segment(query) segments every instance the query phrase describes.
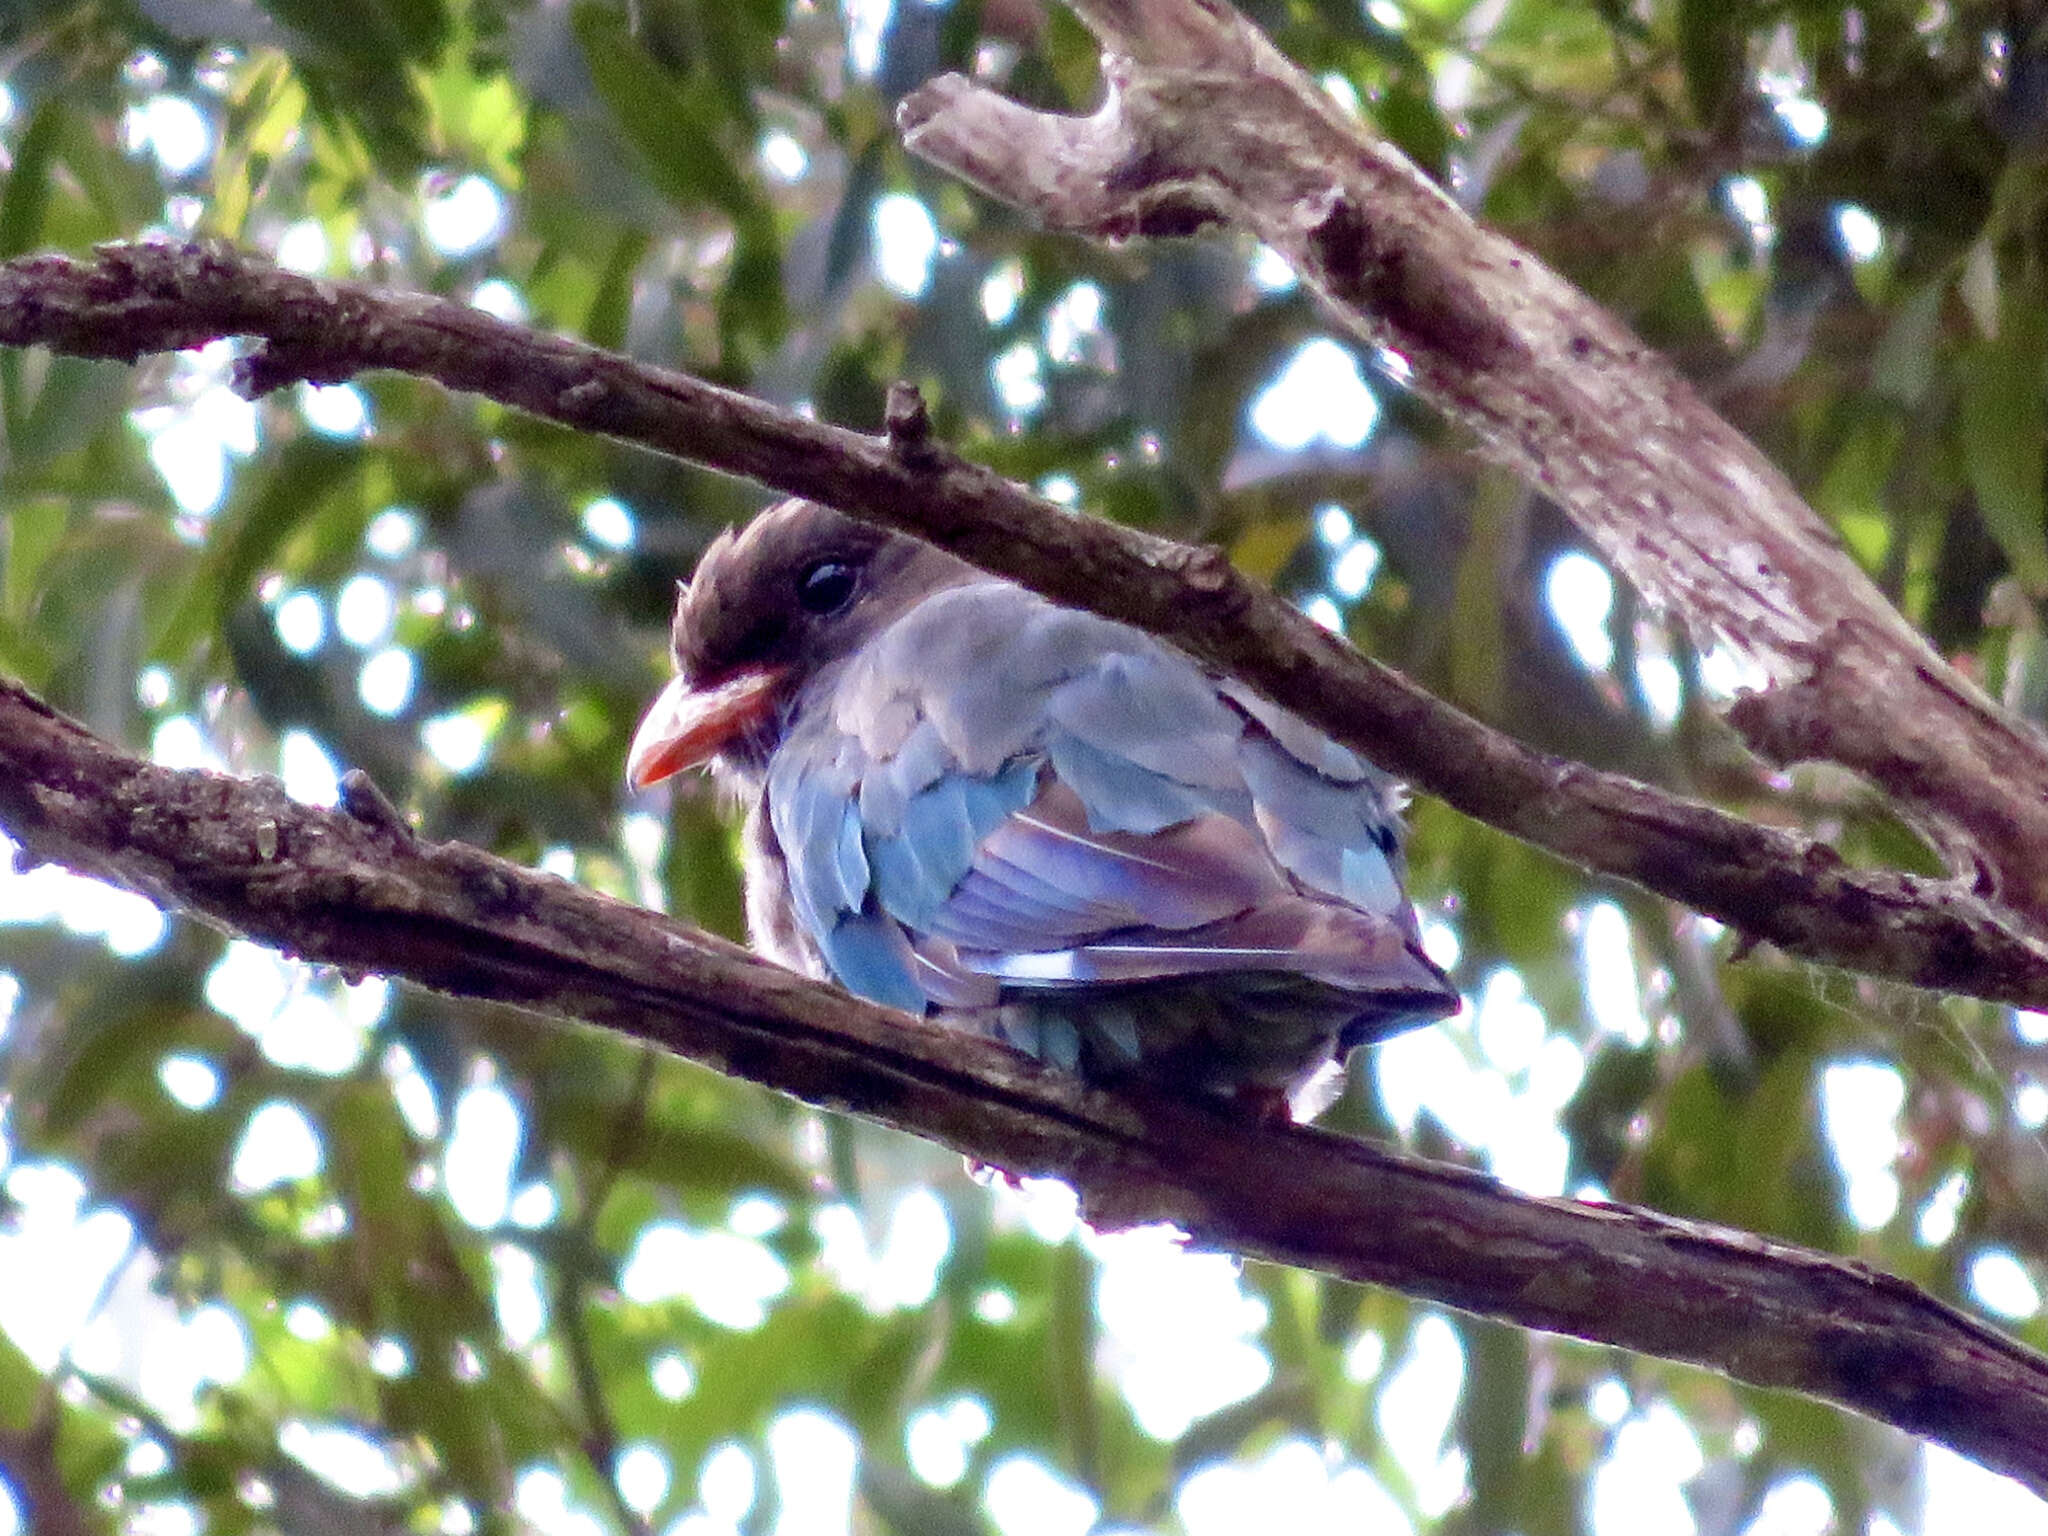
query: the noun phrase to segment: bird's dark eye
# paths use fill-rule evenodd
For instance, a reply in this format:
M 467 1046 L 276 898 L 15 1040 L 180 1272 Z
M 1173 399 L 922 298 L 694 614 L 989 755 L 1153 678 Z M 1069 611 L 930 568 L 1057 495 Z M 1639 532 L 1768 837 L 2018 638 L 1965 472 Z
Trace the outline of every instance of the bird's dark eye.
M 822 616 L 834 614 L 846 607 L 854 595 L 857 584 L 856 570 L 844 561 L 827 559 L 815 562 L 804 569 L 797 578 L 797 594 L 799 603 L 807 612 Z

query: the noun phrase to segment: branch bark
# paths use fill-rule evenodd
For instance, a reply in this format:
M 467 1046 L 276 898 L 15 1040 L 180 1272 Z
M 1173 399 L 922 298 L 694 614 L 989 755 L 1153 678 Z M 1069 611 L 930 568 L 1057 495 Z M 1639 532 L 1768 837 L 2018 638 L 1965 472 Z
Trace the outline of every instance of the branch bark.
M 1753 1384 L 1803 1391 L 1937 1440 L 2048 1495 L 2048 1360 L 1906 1283 L 1853 1261 L 1644 1210 L 1525 1198 L 1476 1173 L 1421 1161 L 1309 1128 L 1250 1122 L 1213 1105 L 1091 1089 L 1007 1049 L 847 997 L 682 924 L 458 844 L 417 841 L 360 775 L 351 776 L 343 811 L 300 806 L 273 782 L 162 768 L 107 746 L 15 685 L 0 679 L 0 818 L 30 858 L 60 862 L 310 960 L 401 977 L 444 992 L 517 1005 L 611 1030 L 830 1108 L 852 1111 L 1020 1174 L 1053 1174 L 1072 1183 L 1098 1226 L 1171 1221 L 1200 1244 L 1365 1281 L 1519 1324 L 1707 1366 Z
M 899 401 L 889 438 L 868 437 L 570 340 L 529 331 L 452 301 L 298 276 L 225 246 L 150 244 L 104 247 L 92 262 L 42 255 L 0 265 L 0 342 L 124 360 L 233 335 L 263 339 L 242 365 L 242 386 L 254 395 L 303 379 L 332 383 L 371 369 L 394 369 L 473 391 L 560 423 L 676 455 L 921 536 L 1057 599 L 1147 628 L 1254 687 L 1454 807 L 1595 871 L 1638 883 L 1807 960 L 2021 1006 L 2048 1008 L 2048 943 L 2022 919 L 1954 882 L 1848 868 L 1825 844 L 1532 750 L 1468 717 L 1353 649 L 1232 569 L 1216 550 L 1186 547 L 1064 511 L 929 441 L 908 401 Z
M 21 1501 L 28 1528 L 42 1536 L 106 1536 L 110 1526 L 98 1510 L 74 1497 L 66 1480 L 59 1442 L 63 1431 L 65 1410 L 52 1391 L 45 1391 L 28 1422 L 18 1427 L 0 1420 L 0 1476 L 4 1476 Z
M 1623 325 L 1527 252 L 1476 223 L 1394 147 L 1356 122 L 1224 0 L 1070 0 L 1106 48 L 1106 100 L 1088 119 L 1037 113 L 957 75 L 934 80 L 901 102 L 898 121 L 910 150 L 1057 228 L 1111 241 L 1229 223 L 1249 230 L 1289 259 L 1343 327 L 1405 360 L 1417 391 L 1476 432 L 1486 453 L 1544 491 L 1645 595 L 1682 619 L 1700 644 L 1728 643 L 1761 663 L 1775 686 L 1745 699 L 1733 718 L 1753 745 L 1781 761 L 1824 756 L 1865 774 L 1930 823 L 1952 858 L 2037 922 L 2048 917 L 2048 743 L 1953 672 L 1886 601 L 1779 471 Z

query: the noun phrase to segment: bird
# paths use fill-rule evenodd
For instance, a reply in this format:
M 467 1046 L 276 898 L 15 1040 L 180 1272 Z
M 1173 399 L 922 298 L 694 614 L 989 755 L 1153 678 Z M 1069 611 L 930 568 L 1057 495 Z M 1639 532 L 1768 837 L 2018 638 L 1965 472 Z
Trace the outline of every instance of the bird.
M 1136 627 L 1059 604 L 917 539 L 871 526 L 812 501 L 788 500 L 712 540 L 679 595 L 671 634 L 675 676 L 648 708 L 627 754 L 627 781 L 637 791 L 702 764 L 747 807 L 742 839 L 750 943 L 769 958 L 870 1000 L 1000 1040 L 1093 1083 L 1141 1082 L 1172 1094 L 1217 1096 L 1265 1117 L 1312 1113 L 1353 1048 L 1457 1012 L 1460 994 L 1425 951 L 1404 888 L 1400 790 L 1387 774 L 1249 688 Z

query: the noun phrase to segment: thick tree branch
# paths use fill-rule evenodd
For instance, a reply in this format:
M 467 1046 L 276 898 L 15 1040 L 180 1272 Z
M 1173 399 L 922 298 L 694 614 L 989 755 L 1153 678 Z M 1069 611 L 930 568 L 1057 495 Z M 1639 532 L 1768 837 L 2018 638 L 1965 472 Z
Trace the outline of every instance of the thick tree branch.
M 457 844 L 420 843 L 387 816 L 306 808 L 272 783 L 157 767 L 105 745 L 13 684 L 0 680 L 0 820 L 33 859 L 56 860 L 311 960 L 572 1018 L 656 1045 L 824 1106 L 853 1111 L 1013 1171 L 1068 1179 L 1097 1224 L 1172 1221 L 1200 1243 L 1373 1283 L 1512 1322 L 1708 1366 L 1745 1381 L 1819 1396 L 1943 1443 L 2048 1494 L 2048 1360 L 1902 1281 L 1848 1260 L 1631 1208 L 1526 1198 L 1474 1172 L 1418 1161 L 1313 1129 L 1252 1122 L 1214 1105 L 1092 1090 L 1006 1049 L 849 998 L 671 920 Z M 377 807 L 358 779 L 351 804 Z
M 1757 748 L 1781 760 L 1822 756 L 1859 770 L 1928 820 L 2017 908 L 2048 918 L 2048 743 L 1953 673 L 1886 601 L 1778 470 L 1625 327 L 1523 249 L 1481 227 L 1395 148 L 1355 121 L 1224 0 L 1071 0 L 1107 49 L 1105 103 L 1085 120 L 1033 112 L 957 75 L 930 82 L 898 108 L 908 148 L 1054 227 L 1112 240 L 1228 222 L 1249 230 L 1288 258 L 1344 327 L 1406 360 L 1417 391 L 1476 432 L 1486 452 L 1553 497 L 1640 591 L 1684 621 L 1699 644 L 1729 643 L 1762 663 L 1776 687 L 1746 700 L 1735 719 Z
M 1596 871 L 1630 880 L 1808 960 L 2029 1007 L 2048 1007 L 2048 946 L 2006 912 L 1951 882 L 1848 868 L 1826 845 L 1535 751 L 1475 721 L 1356 651 L 1232 569 L 1217 551 L 1190 548 L 1065 512 L 928 441 L 914 409 L 898 408 L 890 440 L 857 434 L 571 340 L 532 332 L 452 301 L 296 276 L 226 247 L 109 246 L 91 263 L 47 255 L 0 265 L 0 342 L 124 359 L 240 334 L 265 341 L 245 362 L 246 387 L 257 392 L 302 378 L 333 381 L 381 367 L 435 379 L 563 423 L 690 459 L 926 537 L 1058 599 L 1143 626 L 1250 684 L 1460 810 Z

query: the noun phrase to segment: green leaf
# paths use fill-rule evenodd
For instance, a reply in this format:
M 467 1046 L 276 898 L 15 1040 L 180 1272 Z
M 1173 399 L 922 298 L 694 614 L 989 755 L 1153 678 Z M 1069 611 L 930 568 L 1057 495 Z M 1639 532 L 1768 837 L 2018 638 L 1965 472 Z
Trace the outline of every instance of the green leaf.
M 390 32 L 400 38 L 406 56 L 418 62 L 429 63 L 436 59 L 448 43 L 451 33 L 451 17 L 443 0 L 375 0 L 373 9 Z
M 715 1335 L 704 1350 L 695 1393 L 674 1408 L 663 1441 L 678 1465 L 690 1466 L 720 1439 L 757 1434 L 782 1402 L 792 1396 L 834 1399 L 847 1390 L 853 1373 L 869 1355 L 876 1325 L 850 1297 L 830 1293 L 781 1303 L 762 1326 L 747 1333 Z M 685 1309 L 677 1306 L 645 1310 L 668 1328 Z
M 145 222 L 161 215 L 165 188 L 149 161 L 121 151 L 116 133 L 104 129 L 100 121 L 82 112 L 63 112 L 56 117 L 52 131 L 62 141 L 51 150 L 61 162 L 64 174 L 51 179 L 52 190 L 61 194 L 48 203 L 37 238 L 38 242 L 70 247 L 102 239 L 132 237 Z
M 1846 427 L 1814 497 L 1814 506 L 1833 523 L 1866 571 L 1882 569 L 1893 531 L 1887 510 L 1890 482 L 1906 433 L 1904 420 L 1894 408 L 1881 406 L 1874 410 L 1857 410 Z
M 1455 590 L 1456 618 L 1450 638 L 1451 670 L 1457 700 L 1483 717 L 1497 717 L 1504 704 L 1508 662 L 1500 596 L 1510 560 L 1518 557 L 1527 493 L 1517 480 L 1501 472 L 1479 476 L 1471 511 L 1471 532 L 1457 567 Z
M 73 1492 L 76 1511 L 92 1509 L 90 1492 L 116 1471 L 129 1445 L 107 1418 L 89 1408 L 73 1405 L 55 1391 L 47 1377 L 4 1334 L 0 1334 L 0 1426 L 18 1436 L 54 1419 L 56 1429 L 46 1462 Z M 95 1532 L 112 1528 L 96 1522 L 84 1523 L 64 1523 L 61 1528 Z M 18 1476 L 23 1467 L 20 1451 L 11 1451 L 9 1472 Z M 22 1487 L 17 1481 L 10 1489 L 18 1495 Z M 60 1529 L 59 1522 L 52 1520 L 50 1529 Z
M 737 940 L 745 937 L 746 923 L 736 843 L 730 823 L 720 814 L 712 797 L 704 793 L 678 793 L 672 801 L 668 854 L 663 872 L 671 912 L 720 935 Z
M 2025 291 L 2008 289 L 2001 304 L 1998 334 L 1973 345 L 1960 364 L 1959 428 L 1968 476 L 1984 522 L 2005 554 L 2019 580 L 2035 595 L 2048 594 L 2048 494 L 2043 478 L 2048 472 L 2048 299 L 2031 288 Z
M 609 1160 L 618 1170 L 636 1173 L 671 1191 L 708 1191 L 722 1196 L 735 1191 L 767 1191 L 791 1200 L 808 1194 L 809 1180 L 785 1158 L 738 1133 L 721 1127 L 673 1123 L 648 1116 L 627 1143 L 620 1146 L 617 1131 L 623 1106 L 600 1097 L 549 1092 L 542 1101 L 536 1129 L 546 1140 L 577 1150 L 595 1162 Z
M 1443 178 L 1452 139 L 1450 129 L 1427 91 L 1402 78 L 1389 83 L 1374 100 L 1371 114 L 1390 140 L 1434 178 Z
M 154 638 L 152 653 L 174 661 L 184 658 L 212 626 L 224 625 L 227 614 L 248 596 L 257 574 L 294 532 L 317 514 L 324 503 L 360 469 L 365 455 L 358 445 L 309 436 L 293 440 L 270 462 L 264 482 L 232 511 L 213 535 L 201 573 L 189 583 L 183 598 Z
M 618 237 L 605 264 L 597 290 L 584 317 L 583 332 L 585 339 L 597 346 L 618 350 L 624 346 L 633 297 L 633 276 L 652 243 L 644 230 L 630 230 Z
M 11 484 L 50 471 L 56 462 L 95 443 L 106 430 L 120 425 L 133 396 L 132 371 L 115 362 L 69 357 L 52 357 L 41 373 L 30 404 L 10 438 L 6 474 Z M 98 467 L 104 477 L 114 466 L 103 461 Z
M 1910 407 L 1920 402 L 1936 376 L 1941 317 L 1949 287 L 1947 276 L 1925 284 L 1894 311 L 1893 319 L 1880 344 L 1873 365 L 1873 384 L 1876 391 Z
M 1091 1481 L 1097 1473 L 1101 1431 L 1094 1392 L 1093 1363 L 1098 1328 L 1092 1301 L 1093 1265 L 1078 1242 L 1069 1241 L 1054 1256 L 1048 1348 L 1046 1367 L 1058 1413 L 1061 1447 L 1067 1465 Z
M 821 289 L 826 297 L 836 294 L 849 276 L 856 271 L 869 239 L 868 215 L 881 188 L 889 147 L 887 139 L 877 136 L 857 155 L 849 170 L 845 195 L 841 197 L 829 234 Z
M 991 1529 L 972 1499 L 962 1492 L 946 1493 L 934 1490 L 909 1473 L 872 1459 L 862 1458 L 859 1487 L 866 1505 L 895 1536 L 986 1536 Z
M 9 507 L 6 518 L 0 522 L 0 612 L 17 621 L 27 620 L 39 575 L 46 560 L 57 547 L 66 528 L 68 504 L 55 498 L 23 499 Z
M 1101 46 L 1091 32 L 1065 6 L 1050 9 L 1040 43 L 1047 64 L 1064 93 L 1067 105 L 1078 109 L 1092 102 L 1099 93 Z
M 1698 122 L 1709 127 L 1718 124 L 1731 109 L 1742 84 L 1747 4 L 1740 0 L 1682 0 L 1677 9 L 1678 51 L 1687 89 Z
M 357 0 L 339 5 L 333 0 L 263 0 L 264 10 L 291 30 L 295 65 L 314 116 L 357 134 L 387 175 L 408 179 L 429 159 L 429 112 L 417 70 L 433 64 L 449 37 L 449 18 L 441 0 Z
M 733 159 L 713 128 L 711 108 L 654 60 L 629 33 L 622 17 L 588 0 L 574 8 L 572 26 L 599 93 L 661 190 L 680 208 L 709 203 L 746 222 L 759 218 L 764 212 L 754 188 L 736 171 Z
M 1531 1404 L 1531 1354 L 1529 1333 L 1490 1320 L 1460 1317 L 1457 1326 L 1466 1351 L 1467 1375 L 1458 1411 L 1458 1437 L 1470 1454 L 1470 1499 L 1459 1515 L 1465 1531 L 1528 1530 L 1526 1481 L 1535 1469 L 1525 1455 Z
M 61 97 L 51 97 L 40 106 L 19 139 L 0 202 L 0 259 L 8 259 L 32 249 L 42 232 L 51 192 L 51 167 L 57 146 L 63 137 L 65 107 Z

